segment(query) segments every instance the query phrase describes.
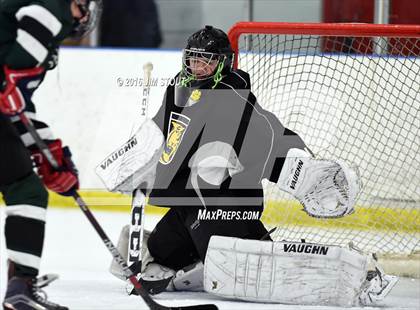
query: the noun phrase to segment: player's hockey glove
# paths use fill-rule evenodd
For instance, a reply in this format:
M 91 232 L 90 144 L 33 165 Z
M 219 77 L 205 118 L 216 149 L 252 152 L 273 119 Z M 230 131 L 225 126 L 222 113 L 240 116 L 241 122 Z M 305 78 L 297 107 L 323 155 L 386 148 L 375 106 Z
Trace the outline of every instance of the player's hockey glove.
M 71 153 L 68 147 L 62 147 L 62 143 L 60 139 L 58 139 L 48 144 L 49 149 L 59 165 L 59 169 L 53 168 L 43 154 L 38 150 L 33 150 L 32 155 L 33 159 L 38 171 L 38 175 L 42 178 L 43 182 L 47 188 L 63 196 L 71 196 L 79 187 L 78 172 L 71 158 Z
M 10 115 L 15 115 L 25 110 L 26 102 L 31 99 L 33 93 L 44 78 L 45 73 L 45 69 L 41 67 L 37 67 L 29 69 L 13 70 L 4 65 L 4 75 L 5 79 L 2 86 L 0 84 L 0 110 L 3 114 Z

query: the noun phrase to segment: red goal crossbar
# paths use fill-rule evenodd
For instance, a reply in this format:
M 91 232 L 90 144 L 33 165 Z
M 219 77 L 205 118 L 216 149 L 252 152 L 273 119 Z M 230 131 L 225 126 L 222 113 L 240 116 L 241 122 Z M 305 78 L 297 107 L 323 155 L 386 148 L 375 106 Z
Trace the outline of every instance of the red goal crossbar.
M 229 30 L 228 34 L 232 47 L 235 52 L 235 67 L 237 63 L 237 56 L 239 37 L 244 34 L 281 34 L 285 35 L 289 34 L 312 35 L 319 35 L 365 37 L 388 37 L 411 38 L 420 38 L 420 25 L 375 24 L 355 23 L 295 23 L 273 22 L 238 22 Z

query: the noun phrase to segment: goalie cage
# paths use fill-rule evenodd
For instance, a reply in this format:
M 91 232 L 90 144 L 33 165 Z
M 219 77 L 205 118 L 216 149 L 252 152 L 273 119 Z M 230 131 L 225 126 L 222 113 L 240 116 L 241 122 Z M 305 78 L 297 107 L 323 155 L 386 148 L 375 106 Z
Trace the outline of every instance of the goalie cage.
M 235 54 L 235 66 L 249 73 L 253 91 L 262 106 L 276 115 L 285 126 L 299 134 L 315 154 L 317 158 L 342 159 L 359 167 L 363 189 L 356 203 L 356 212 L 349 216 L 337 219 L 322 219 L 312 218 L 305 214 L 297 201 L 271 184 L 264 184 L 265 202 L 263 221 L 268 228 L 278 226 L 273 236 L 275 240 L 297 241 L 304 239 L 308 242 L 344 245 L 351 243 L 365 252 L 377 253 L 386 272 L 402 275 L 420 276 L 419 244 L 420 230 L 420 31 L 420 25 L 326 24 L 241 22 L 231 28 L 229 35 Z

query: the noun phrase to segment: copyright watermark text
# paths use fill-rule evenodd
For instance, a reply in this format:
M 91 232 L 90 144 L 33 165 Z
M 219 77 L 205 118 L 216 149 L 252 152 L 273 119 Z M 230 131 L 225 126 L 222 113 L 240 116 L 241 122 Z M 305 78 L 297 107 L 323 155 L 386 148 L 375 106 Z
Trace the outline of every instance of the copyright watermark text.
M 127 78 L 122 77 L 118 77 L 117 79 L 116 77 L 116 83 L 118 87 L 141 87 L 145 86 L 156 87 L 164 87 L 178 85 L 179 83 L 180 82 L 172 78 L 151 78 L 147 84 L 145 80 L 145 79 L 139 77 Z

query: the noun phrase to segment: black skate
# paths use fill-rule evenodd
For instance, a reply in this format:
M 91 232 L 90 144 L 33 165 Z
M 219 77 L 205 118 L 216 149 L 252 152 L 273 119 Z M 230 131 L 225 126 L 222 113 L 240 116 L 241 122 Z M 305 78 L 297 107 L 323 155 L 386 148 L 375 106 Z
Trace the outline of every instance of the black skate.
M 9 280 L 5 298 L 3 304 L 4 310 L 68 310 L 68 308 L 48 301 L 46 293 L 41 289 L 59 277 L 54 274 L 49 274 L 44 276 L 36 278 L 18 277 L 13 277 Z

